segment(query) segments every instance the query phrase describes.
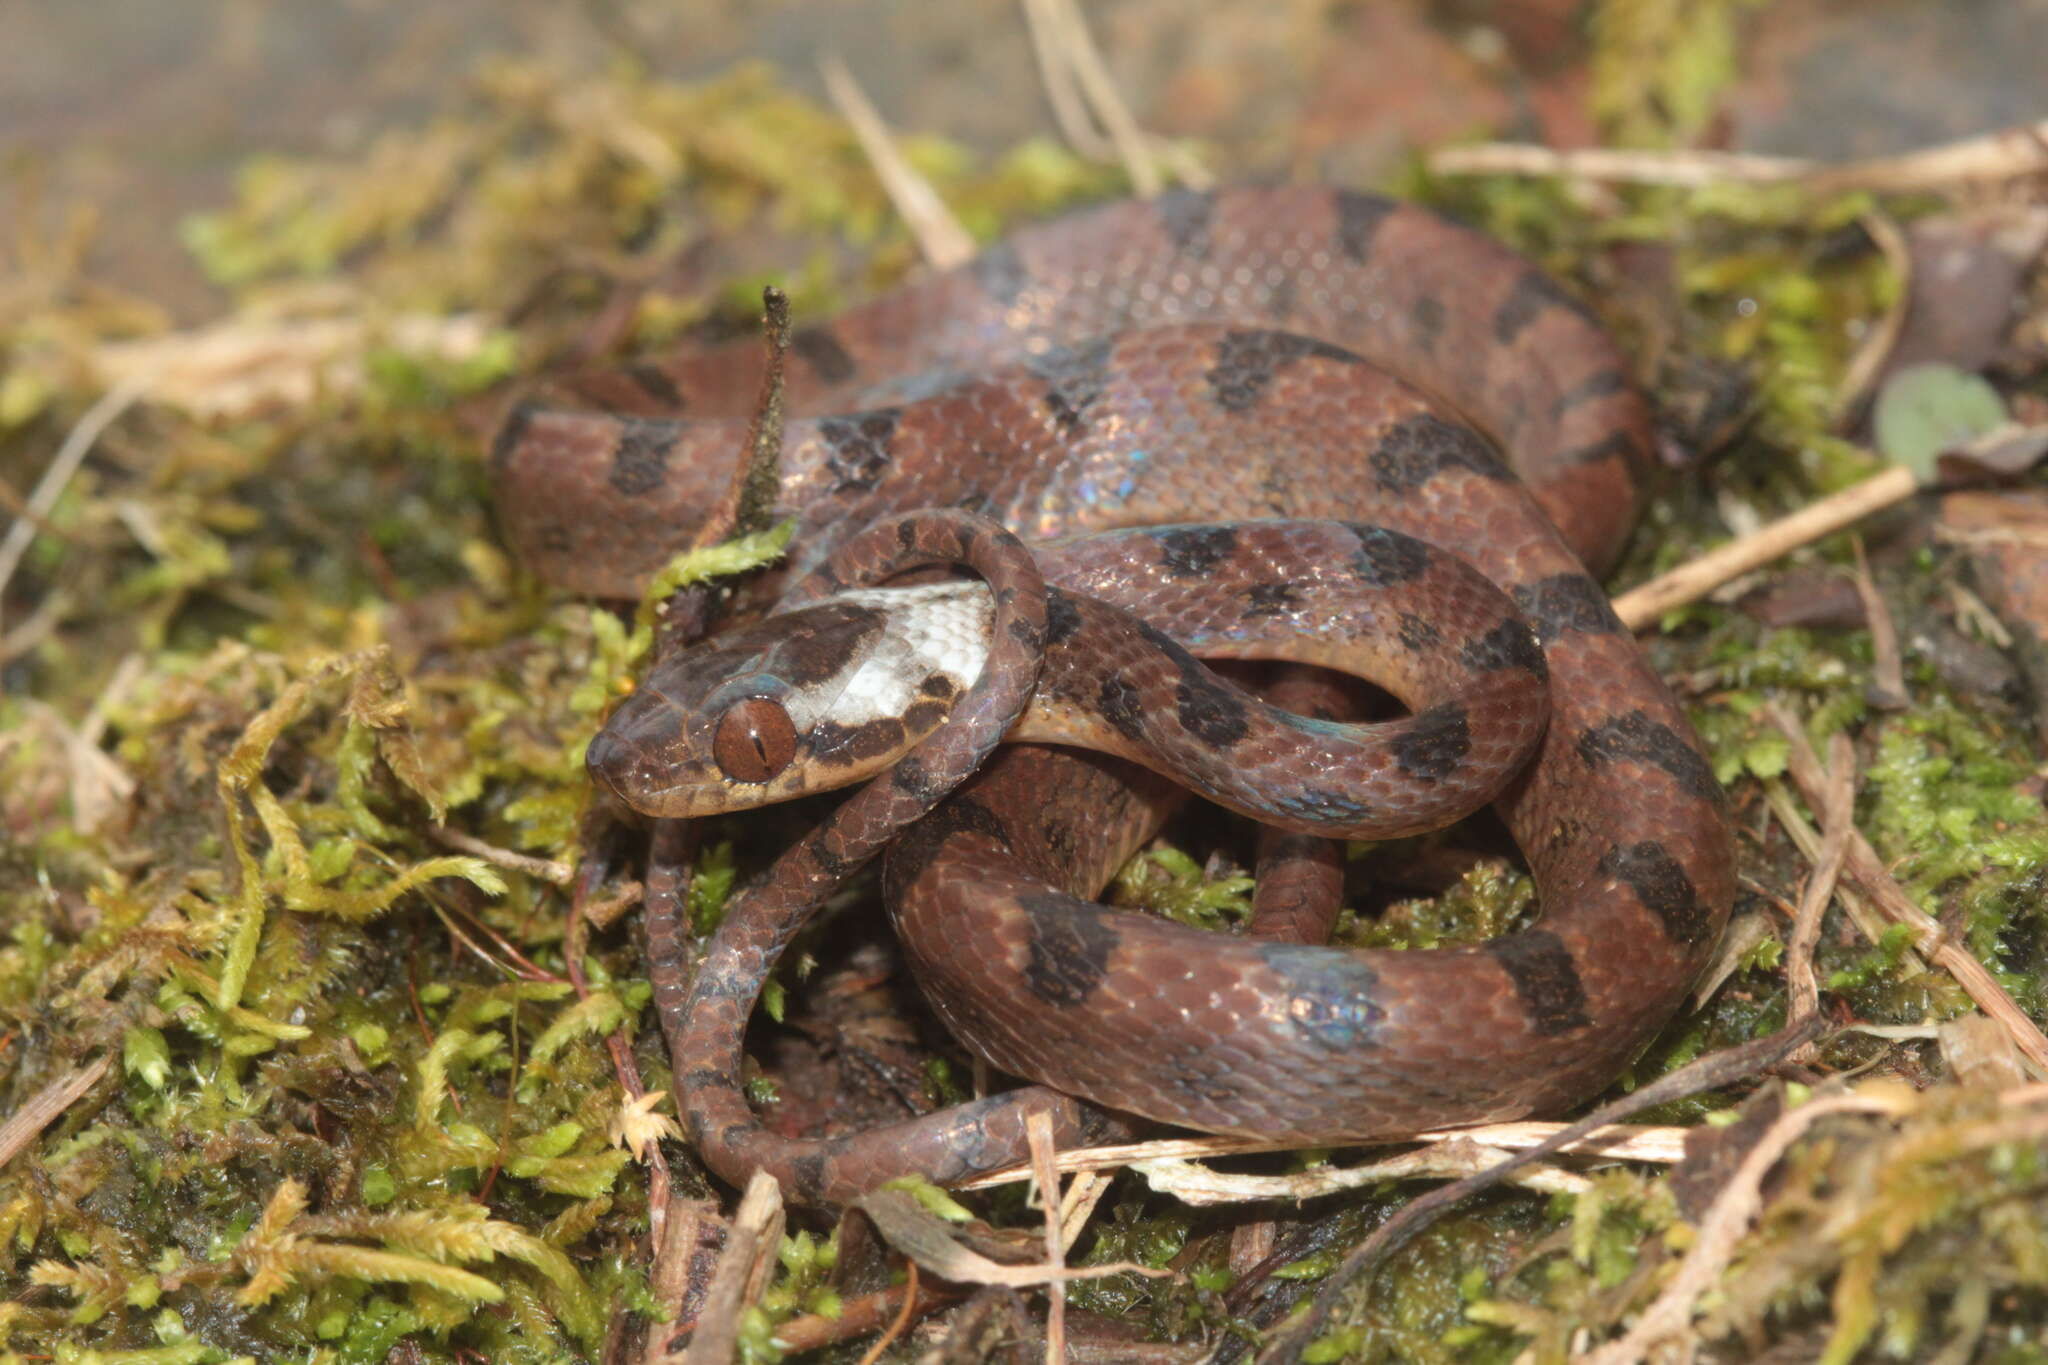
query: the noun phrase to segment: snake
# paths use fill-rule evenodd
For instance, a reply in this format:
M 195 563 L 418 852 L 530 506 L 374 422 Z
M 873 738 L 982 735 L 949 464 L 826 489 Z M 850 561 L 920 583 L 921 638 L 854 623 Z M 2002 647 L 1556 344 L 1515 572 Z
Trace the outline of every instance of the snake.
M 708 1167 L 733 1180 L 766 1168 L 799 1200 L 842 1202 L 906 1172 L 949 1183 L 1021 1160 L 1036 1113 L 1063 1146 L 1129 1130 L 1122 1113 L 1218 1132 L 1322 1144 L 1558 1112 L 1608 1086 L 1670 1018 L 1713 953 L 1734 893 L 1726 801 L 1696 735 L 1598 586 L 1631 529 L 1654 463 L 1652 417 L 1615 343 L 1587 307 L 1523 256 L 1415 205 L 1319 186 L 1168 192 L 1023 228 L 959 268 L 931 273 L 794 337 L 779 511 L 797 523 L 790 561 L 753 590 L 789 609 L 706 643 L 747 686 L 682 698 L 661 681 L 592 747 L 594 777 L 663 814 L 678 788 L 661 770 L 691 746 L 745 806 L 789 767 L 853 769 L 854 748 L 891 764 L 781 858 L 726 916 L 695 973 L 681 924 L 648 924 L 650 970 L 691 1138 Z M 1175 804 L 1171 784 L 1126 759 L 1172 720 L 1217 773 L 1250 779 L 1275 766 L 1237 752 L 1287 728 L 1191 660 L 1246 623 L 1306 614 L 1310 584 L 1341 577 L 1347 590 L 1412 586 L 1407 606 L 1373 605 L 1404 651 L 1460 658 L 1464 678 L 1548 685 L 1548 719 L 1491 804 L 1526 859 L 1542 908 L 1534 923 L 1477 945 L 1391 952 L 1212 934 L 1098 905 L 1092 897 Z M 736 344 L 562 381 L 506 418 L 491 452 L 502 527 L 542 577 L 594 596 L 628 596 L 683 544 L 729 481 L 763 363 L 758 347 Z M 769 1131 L 740 1091 L 741 1039 L 760 984 L 816 899 L 885 845 L 883 891 L 918 982 L 946 1025 L 997 1068 L 1039 1083 L 867 1132 L 806 1139 Z M 988 574 L 981 673 L 943 676 L 900 637 L 882 651 L 921 668 L 891 716 L 847 685 L 846 640 L 885 637 L 874 614 L 873 577 L 944 561 Z M 1123 743 L 1120 756 L 1002 739 L 1070 617 L 1131 614 L 1151 671 L 1099 654 L 1093 727 Z M 1420 708 L 1378 739 L 1448 789 L 1531 741 L 1485 740 L 1471 703 L 1414 696 Z M 1231 798 L 1262 820 L 1296 830 L 1365 797 L 1341 784 L 1296 782 L 1292 796 Z M 1097 556 L 1097 568 L 1035 591 L 1011 540 Z M 1457 560 L 1511 603 L 1461 622 L 1447 609 Z M 806 680 L 869 709 L 846 721 L 779 687 Z M 1162 587 L 1220 591 L 1199 613 L 1159 616 Z M 1265 522 L 1322 547 L 1284 565 L 1266 551 Z M 1296 763 L 1339 727 L 1294 724 Z M 1399 567 L 1357 570 L 1369 542 Z M 898 516 L 951 508 L 936 524 Z

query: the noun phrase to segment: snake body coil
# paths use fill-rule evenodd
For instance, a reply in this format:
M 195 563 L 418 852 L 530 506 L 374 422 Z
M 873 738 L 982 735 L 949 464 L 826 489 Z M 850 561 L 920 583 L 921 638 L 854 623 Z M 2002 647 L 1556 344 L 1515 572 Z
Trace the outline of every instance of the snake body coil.
M 1503 589 L 1536 632 L 1554 703 L 1535 758 L 1496 801 L 1535 876 L 1544 912 L 1537 926 L 1473 948 L 1368 953 L 1205 936 L 1087 901 L 1168 806 L 1163 785 L 1115 760 L 1013 744 L 910 831 L 890 852 L 884 887 L 918 977 L 946 1021 L 997 1066 L 1118 1108 L 1217 1131 L 1335 1142 L 1558 1109 L 1598 1091 L 1672 1013 L 1711 952 L 1733 894 L 1732 853 L 1719 788 L 1685 720 L 1582 565 L 1604 568 L 1628 530 L 1649 451 L 1648 416 L 1607 336 L 1569 296 L 1512 252 L 1409 206 L 1339 191 L 1280 189 L 1163 195 L 1024 231 L 961 270 L 934 276 L 796 339 L 792 404 L 823 415 L 791 422 L 782 503 L 799 521 L 797 572 L 815 571 L 872 522 L 913 507 L 968 507 L 1030 539 L 1163 523 L 1057 583 L 1133 611 L 1176 640 L 1239 621 L 1295 610 L 1312 578 L 1343 572 L 1371 588 L 1428 582 L 1454 554 Z M 882 824 L 938 799 L 931 768 L 903 763 L 841 808 L 846 818 L 785 856 L 753 908 L 722 925 L 692 990 L 657 988 L 696 1144 L 729 1177 L 765 1165 L 801 1198 L 844 1199 L 908 1169 L 951 1180 L 1018 1159 L 1025 1113 L 1049 1108 L 1066 1143 L 1101 1132 L 1097 1113 L 1040 1090 L 1019 1091 L 873 1133 L 806 1141 L 766 1133 L 738 1092 L 739 1042 L 755 988 L 794 928 L 778 915 L 880 842 Z M 569 396 L 612 413 L 522 409 L 502 431 L 495 455 L 507 533 L 541 572 L 586 592 L 625 594 L 681 543 L 728 473 L 758 368 L 751 346 L 580 381 Z M 1153 677 L 1111 668 L 1112 719 L 1175 712 L 1222 769 L 1247 769 L 1257 730 L 1243 704 L 1169 669 Z M 1386 563 L 1279 572 L 1244 528 L 1184 525 L 1272 517 L 1372 522 L 1425 544 Z M 760 708 L 733 712 L 722 752 L 743 771 L 807 744 Z M 1418 770 L 1452 782 L 1479 756 L 1457 717 L 1439 716 Z M 1155 618 L 1162 587 L 1217 589 L 1200 623 Z M 678 925 L 650 925 L 650 948 L 677 979 L 688 952 Z M 1424 595 L 1407 628 L 1416 647 L 1467 628 L 1434 617 Z M 1000 633 L 978 689 L 1013 688 Z M 954 556 L 905 532 L 897 562 Z M 599 769 L 631 766 L 614 742 Z M 1002 610 L 1027 610 L 1014 579 Z

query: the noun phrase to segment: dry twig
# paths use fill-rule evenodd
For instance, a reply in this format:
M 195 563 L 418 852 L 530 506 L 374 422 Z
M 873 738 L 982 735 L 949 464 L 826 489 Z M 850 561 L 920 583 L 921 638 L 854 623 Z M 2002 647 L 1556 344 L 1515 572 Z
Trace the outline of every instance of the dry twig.
M 1813 969 L 1813 954 L 1818 941 L 1822 917 L 1834 894 L 1854 829 L 1853 810 L 1856 778 L 1853 749 L 1845 735 L 1837 733 L 1830 742 L 1830 772 L 1821 812 L 1823 839 L 1820 854 L 1797 911 L 1786 952 L 1786 972 L 1791 995 L 1790 1018 L 1798 1020 L 1819 1014 L 1819 986 Z
M 664 1363 L 680 1361 L 682 1365 L 727 1365 L 734 1358 L 741 1316 L 765 1288 L 770 1269 L 775 1263 L 784 1225 L 784 1210 L 780 1188 L 773 1176 L 757 1171 L 749 1182 L 729 1230 L 725 1247 L 700 1311 L 689 1347 L 680 1355 L 669 1354 L 657 1358 Z
M 873 1365 L 890 1345 L 902 1335 L 912 1317 L 916 1303 L 920 1272 L 916 1260 L 906 1258 L 906 1282 L 903 1288 L 901 1308 L 882 1334 L 861 1357 L 857 1365 Z
M 0 1124 L 0 1168 L 4 1166 L 25 1148 L 48 1125 L 86 1094 L 104 1075 L 112 1062 L 112 1054 L 104 1054 L 93 1062 L 73 1070 L 48 1083 Z
M 1837 387 L 1832 406 L 1834 420 L 1840 426 L 1848 422 L 1883 371 L 1902 333 L 1910 312 L 1914 271 L 1913 256 L 1903 233 L 1889 216 L 1876 211 L 1863 215 L 1860 223 L 1879 249 L 1897 277 L 1897 295 L 1878 325 L 1865 337 L 1850 360 Z
M 1873 706 L 1883 709 L 1901 709 L 1909 703 L 1903 672 L 1903 660 L 1896 628 L 1889 610 L 1871 575 L 1860 536 L 1851 536 L 1855 562 L 1854 583 L 1863 608 L 1873 648 L 1873 679 L 1867 698 Z
M 1912 496 L 1919 488 L 1912 471 L 1895 466 L 1720 547 L 1616 598 L 1612 604 L 1618 616 L 1633 631 L 1654 624 L 1664 613 L 1698 599 L 1739 576 Z
M 1857 189 L 1898 194 L 2009 181 L 2048 171 L 2048 120 L 1903 154 L 1830 165 L 1809 159 L 1690 149 L 1667 151 L 1596 148 L 1562 150 L 1528 144 L 1484 143 L 1441 148 L 1427 159 L 1432 172 L 1443 175 L 1501 174 L 1568 177 L 1606 182 L 1695 187 L 1720 183 L 1795 184 L 1818 197 Z
M 1026 1132 L 1034 1178 L 1042 1205 L 1046 1264 L 1050 1267 L 1064 1267 L 1065 1246 L 1061 1233 L 1059 1177 L 1054 1166 L 1056 1147 L 1050 1114 L 1038 1110 L 1026 1119 Z M 1062 1365 L 1065 1359 L 1065 1285 L 1056 1278 L 1047 1284 L 1046 1365 Z

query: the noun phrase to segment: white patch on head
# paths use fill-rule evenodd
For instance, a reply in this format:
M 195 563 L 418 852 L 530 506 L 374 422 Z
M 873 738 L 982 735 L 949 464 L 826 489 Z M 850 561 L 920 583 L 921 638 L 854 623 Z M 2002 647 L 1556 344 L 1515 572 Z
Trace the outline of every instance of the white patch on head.
M 899 718 L 925 695 L 920 689 L 926 678 L 937 673 L 951 680 L 956 692 L 963 692 L 979 677 L 988 657 L 994 610 L 992 594 L 981 580 L 962 580 L 909 587 L 867 589 L 838 594 L 832 599 L 881 613 L 885 627 L 834 681 L 816 689 L 808 696 L 790 698 L 790 713 L 799 730 L 807 730 L 822 720 L 852 727 L 883 717 Z

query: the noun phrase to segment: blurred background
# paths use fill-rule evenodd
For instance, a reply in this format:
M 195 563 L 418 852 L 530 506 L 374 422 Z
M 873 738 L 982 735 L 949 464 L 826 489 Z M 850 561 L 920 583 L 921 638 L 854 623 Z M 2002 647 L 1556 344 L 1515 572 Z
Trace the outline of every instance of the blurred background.
M 236 168 L 254 153 L 357 156 L 383 132 L 460 103 L 480 64 L 509 55 L 573 80 L 632 66 L 662 78 L 702 78 L 746 59 L 772 62 L 788 89 L 822 97 L 817 61 L 838 53 L 890 123 L 990 153 L 1054 128 L 1020 5 L 1011 0 L 435 0 L 339 0 L 321 5 L 261 0 L 151 0 L 147 5 L 8 0 L 0 49 L 0 222 L 47 221 L 91 203 L 99 215 L 86 274 L 157 300 L 186 323 L 225 307 L 178 238 L 181 218 L 230 198 Z M 1118 86 L 1148 130 L 1205 143 L 1217 172 L 1279 171 L 1355 184 L 1374 183 L 1415 147 L 1479 135 L 1577 147 L 1600 139 L 1601 87 L 1618 103 L 1630 75 L 1625 44 L 1595 44 L 1596 25 L 1698 26 L 1698 84 L 1708 88 L 1731 59 L 1741 76 L 1719 99 L 1706 145 L 1832 159 L 1916 148 L 2039 116 L 2040 73 L 2048 68 L 2048 4 L 2030 0 L 1646 0 L 1604 5 L 1566 0 L 1087 0 L 1084 9 Z M 1731 13 L 1740 51 L 1719 51 Z

